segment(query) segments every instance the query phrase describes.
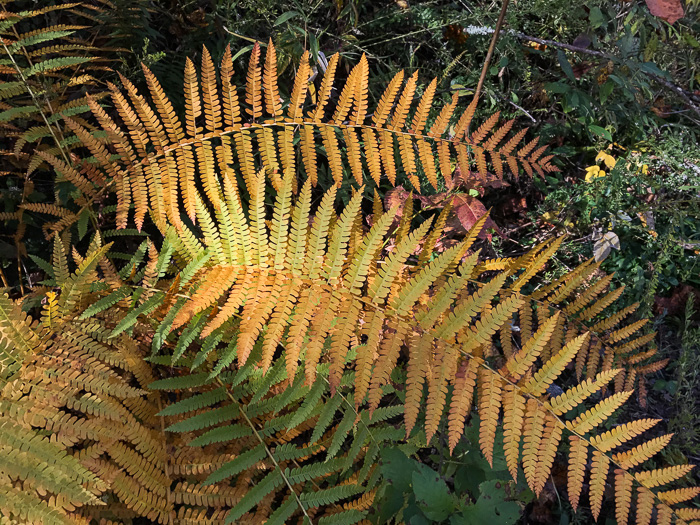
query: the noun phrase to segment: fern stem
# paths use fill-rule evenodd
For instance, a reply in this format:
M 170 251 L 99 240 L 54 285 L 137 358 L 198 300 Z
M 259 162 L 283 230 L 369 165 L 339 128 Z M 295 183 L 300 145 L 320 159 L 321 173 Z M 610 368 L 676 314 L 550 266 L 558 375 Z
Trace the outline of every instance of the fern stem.
M 229 399 L 239 407 L 240 414 L 242 414 L 248 425 L 254 433 L 258 441 L 265 449 L 267 455 L 279 472 L 281 476 L 307 520 L 309 524 L 313 525 L 313 521 L 307 512 L 301 500 L 288 479 L 285 475 L 283 470 L 274 457 L 267 444 L 261 436 L 253 423 L 247 415 L 243 406 L 235 399 L 226 386 L 219 378 L 216 379 L 218 385 L 224 389 Z

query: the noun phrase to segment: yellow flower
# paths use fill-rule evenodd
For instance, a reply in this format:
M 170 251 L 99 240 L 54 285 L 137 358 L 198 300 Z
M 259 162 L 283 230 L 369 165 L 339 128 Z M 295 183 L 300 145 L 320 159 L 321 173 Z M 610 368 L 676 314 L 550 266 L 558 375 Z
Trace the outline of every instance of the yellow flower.
M 614 157 L 603 151 L 600 151 L 596 157 L 595 161 L 598 162 L 601 160 L 603 160 L 606 166 L 610 169 L 614 168 L 616 161 Z
M 641 168 L 641 170 L 642 174 L 646 175 L 648 172 L 648 166 L 647 164 L 643 164 Z
M 606 172 L 596 165 L 592 166 L 586 167 L 586 172 L 585 181 L 590 182 L 597 178 L 604 177 L 606 174 Z

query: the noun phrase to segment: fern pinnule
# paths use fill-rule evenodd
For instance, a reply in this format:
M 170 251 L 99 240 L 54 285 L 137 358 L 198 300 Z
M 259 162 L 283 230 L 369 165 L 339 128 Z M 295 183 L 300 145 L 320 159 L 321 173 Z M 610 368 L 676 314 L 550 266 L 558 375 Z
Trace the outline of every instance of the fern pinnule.
M 529 486 L 534 487 L 538 468 L 538 454 L 543 433 L 545 420 L 547 412 L 538 404 L 536 400 L 531 398 L 527 400 L 523 432 L 523 444 L 522 461 L 524 474 Z
M 465 258 L 463 262 L 459 265 L 458 272 L 452 275 L 447 282 L 436 282 L 437 293 L 432 297 L 430 302 L 426 308 L 418 312 L 416 316 L 418 322 L 424 330 L 430 329 L 441 316 L 445 314 L 456 297 L 465 287 L 471 278 L 479 256 L 479 250 L 473 254 Z M 481 293 L 483 296 L 483 289 Z
M 184 139 L 184 135 L 178 118 L 172 105 L 166 96 L 156 76 L 144 65 L 142 67 L 146 81 L 157 110 L 164 123 L 164 127 L 169 136 L 170 141 L 177 142 Z
M 656 419 L 642 419 L 629 423 L 623 424 L 598 436 L 594 436 L 590 441 L 596 448 L 602 452 L 607 452 L 619 446 L 656 425 L 662 420 Z
M 659 492 L 657 495 L 661 501 L 669 505 L 681 503 L 692 499 L 699 495 L 700 495 L 700 487 L 688 487 L 690 488 L 685 488 Z
M 524 396 L 519 395 L 514 385 L 510 384 L 506 384 L 502 395 L 503 417 L 504 452 L 506 464 L 510 473 L 514 480 L 517 480 L 518 469 L 520 453 L 520 440 L 524 421 L 526 400 Z
M 542 352 L 545 346 L 549 344 L 559 317 L 558 313 L 542 324 L 536 333 L 525 344 L 520 351 L 515 353 L 508 359 L 501 372 L 511 378 L 516 382 L 527 372 Z
M 366 56 L 364 52 L 357 66 L 358 70 L 353 99 L 353 111 L 349 119 L 352 124 L 359 125 L 363 124 L 368 110 L 368 93 L 369 71 L 369 67 Z
M 575 319 L 589 321 L 600 313 L 616 301 L 622 294 L 624 292 L 625 286 L 620 286 L 620 287 L 608 293 L 604 296 L 596 301 L 592 306 L 586 308 L 579 313 Z
M 137 118 L 136 125 L 145 128 L 148 137 L 158 153 L 162 154 L 166 146 L 166 136 L 164 132 L 163 125 L 146 100 L 138 91 L 131 81 L 122 75 L 119 76 L 122 84 L 126 90 Z
M 533 377 L 525 384 L 523 388 L 524 392 L 537 396 L 543 395 L 552 383 L 563 371 L 566 366 L 571 362 L 574 357 L 580 350 L 583 345 L 587 344 L 590 337 L 588 333 L 584 333 L 568 343 L 555 355 L 538 370 L 534 373 Z
M 496 148 L 498 145 L 505 137 L 511 129 L 515 121 L 512 119 L 506 122 L 496 130 L 494 131 L 492 135 L 484 145 L 484 149 L 493 153 L 501 154 L 501 152 L 496 150 Z
M 592 326 L 592 330 L 598 332 L 603 332 L 613 328 L 623 320 L 635 312 L 639 308 L 640 304 L 639 303 L 635 303 L 627 307 L 626 307 L 607 318 L 603 319 Z
M 537 452 L 538 460 L 536 469 L 532 485 L 533 491 L 539 496 L 543 489 L 550 475 L 562 436 L 563 426 L 559 419 L 548 413 L 546 417 L 545 425 L 542 438 L 539 449 Z
M 430 355 L 433 351 L 433 347 L 435 343 L 431 338 L 425 337 L 421 337 L 415 333 L 409 345 L 409 357 L 407 366 L 406 393 L 404 404 L 404 419 L 406 431 L 406 437 L 408 437 L 413 429 L 417 420 L 420 409 L 420 405 L 423 395 L 423 387 L 426 377 L 430 370 Z
M 364 281 L 369 269 L 370 262 L 374 259 L 382 241 L 397 213 L 397 209 L 395 208 L 386 212 L 372 227 L 370 231 L 363 241 L 363 245 L 353 259 L 345 278 L 345 285 L 351 293 L 359 293 L 361 289 L 364 285 Z
M 693 470 L 694 465 L 679 465 L 639 472 L 635 474 L 635 478 L 646 488 L 652 488 L 667 484 L 684 476 Z
M 240 122 L 240 111 L 236 86 L 231 83 L 233 72 L 233 65 L 230 44 L 226 48 L 222 59 L 220 71 L 222 87 L 223 112 L 226 126 L 231 127 Z
M 632 392 L 628 391 L 614 394 L 600 402 L 593 408 L 587 411 L 583 414 L 579 416 L 574 420 L 566 423 L 568 428 L 578 434 L 584 434 L 596 427 L 606 419 L 622 405 L 631 396 Z
M 489 134 L 496 124 L 500 116 L 500 112 L 496 112 L 491 116 L 474 132 L 469 136 L 469 141 L 473 146 L 477 146 L 481 144 L 485 137 Z
M 197 120 L 201 113 L 201 103 L 200 99 L 197 75 L 195 67 L 191 60 L 187 57 L 184 75 L 184 83 L 185 105 L 187 128 L 189 137 L 197 137 L 199 130 L 197 124 Z
M 262 115 L 262 93 L 261 89 L 262 77 L 261 69 L 259 65 L 260 53 L 260 45 L 256 42 L 251 53 L 247 73 L 246 91 L 245 100 L 249 107 L 246 111 L 254 120 Z
M 459 144 L 459 142 L 468 131 L 473 118 L 475 114 L 478 101 L 477 97 L 474 97 L 457 122 L 454 128 L 453 142 Z

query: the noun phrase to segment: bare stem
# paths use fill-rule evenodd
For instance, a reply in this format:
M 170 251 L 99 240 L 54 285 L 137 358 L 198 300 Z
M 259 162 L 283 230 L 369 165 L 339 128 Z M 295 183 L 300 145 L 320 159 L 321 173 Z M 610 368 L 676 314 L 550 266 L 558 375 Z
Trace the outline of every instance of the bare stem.
M 501 10 L 487 53 L 482 69 L 481 73 L 474 96 L 477 100 L 482 90 L 485 79 L 495 48 L 507 10 L 509 0 L 503 0 Z

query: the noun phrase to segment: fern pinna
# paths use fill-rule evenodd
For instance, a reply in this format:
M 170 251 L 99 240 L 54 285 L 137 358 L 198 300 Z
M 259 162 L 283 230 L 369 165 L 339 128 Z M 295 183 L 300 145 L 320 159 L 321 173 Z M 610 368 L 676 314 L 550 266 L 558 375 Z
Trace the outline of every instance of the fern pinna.
M 141 515 L 157 522 L 352 523 L 363 521 L 381 479 L 375 464 L 381 447 L 407 441 L 425 447 L 439 433 L 446 433 L 451 449 L 459 442 L 473 406 L 479 416 L 479 445 L 491 463 L 496 435 L 502 428 L 506 463 L 514 478 L 521 474 L 536 494 L 542 492 L 566 435 L 569 501 L 579 507 L 587 469 L 590 508 L 596 519 L 602 510 L 606 485 L 614 485 L 617 522 L 627 523 L 633 499 L 637 523 L 695 520 L 697 509 L 678 505 L 698 495 L 695 488 L 651 490 L 683 478 L 693 466 L 685 465 L 639 470 L 639 466 L 667 446 L 670 435 L 639 442 L 637 437 L 659 421 L 643 419 L 595 432 L 631 395 L 637 378 L 664 364 L 649 363 L 652 336 L 637 336 L 643 322 L 628 322 L 632 308 L 605 316 L 621 292 L 607 291 L 610 279 L 591 280 L 597 267 L 590 262 L 550 285 L 525 294 L 561 241 L 543 243 L 517 259 L 481 260 L 473 246 L 485 218 L 458 245 L 436 254 L 435 248 L 450 209 L 412 229 L 412 215 L 376 207 L 372 227 L 364 232 L 361 218 L 362 186 L 338 214 L 336 184 L 314 205 L 311 176 L 298 188 L 294 168 L 277 171 L 268 167 L 273 148 L 257 157 L 238 152 L 243 184 L 239 183 L 222 133 L 215 133 L 216 163 L 207 136 L 167 150 L 163 134 L 176 129 L 174 114 L 164 98 L 156 102 L 157 112 L 172 119 L 169 129 L 127 84 L 133 106 L 116 104 L 126 128 L 118 127 L 101 107 L 91 103 L 121 159 L 113 160 L 103 143 L 73 125 L 92 154 L 90 173 L 120 187 L 120 226 L 128 225 L 129 192 L 135 188 L 136 227 L 149 211 L 163 238 L 159 249 L 148 240 L 121 266 L 109 261 L 98 236 L 87 256 L 72 254 L 79 271 L 68 274 L 64 242 L 56 235 L 52 279 L 61 292 L 47 291 L 40 328 L 32 326 L 7 300 L 3 304 L 3 363 L 40 361 L 43 373 L 30 373 L 38 367 L 11 366 L 3 415 L 37 393 L 25 406 L 49 404 L 47 419 L 26 417 L 27 432 L 47 431 L 82 464 L 84 484 L 102 501 L 45 497 L 58 486 L 37 489 L 38 507 L 66 515 L 116 520 Z M 21 498 L 37 484 L 19 467 L 2 480 L 3 498 Z M 251 88 L 246 102 L 254 120 L 262 116 L 261 92 Z M 89 403 L 110 395 L 113 423 L 104 422 L 106 411 Z M 247 85 L 273 85 L 253 68 Z M 263 150 L 268 126 L 250 126 Z M 115 420 L 140 431 L 114 434 Z M 265 111 L 278 114 L 278 98 L 271 97 Z M 21 457 L 26 451 L 13 442 L 7 453 Z M 181 166 L 190 189 L 173 176 Z M 85 337 L 60 343 L 74 329 Z M 203 152 L 188 159 L 183 151 L 190 146 Z M 34 350 L 18 356 L 13 349 L 21 344 Z M 70 367 L 88 370 L 77 382 Z M 64 377 L 68 383 L 41 381 L 48 376 Z M 197 115 L 187 119 L 198 138 Z M 140 146 L 145 153 L 143 164 L 134 154 Z M 148 353 L 148 365 L 132 360 Z M 557 395 L 555 386 L 574 384 Z M 196 76 L 185 81 L 196 91 Z M 104 435 L 87 431 L 106 426 Z M 62 394 L 41 392 L 56 387 Z

